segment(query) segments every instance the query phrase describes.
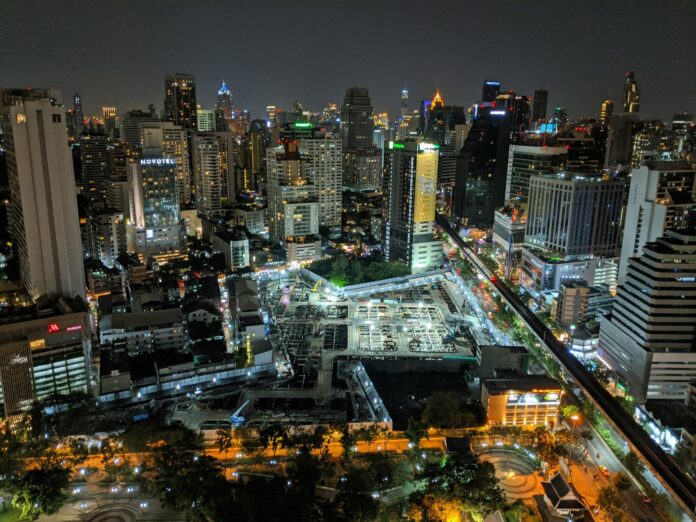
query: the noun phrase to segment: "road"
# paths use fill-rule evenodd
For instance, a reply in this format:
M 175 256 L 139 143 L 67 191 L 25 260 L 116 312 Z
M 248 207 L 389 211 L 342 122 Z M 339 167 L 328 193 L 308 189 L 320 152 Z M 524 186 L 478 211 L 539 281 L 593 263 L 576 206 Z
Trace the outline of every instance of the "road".
M 436 221 L 457 245 L 461 251 L 488 280 L 508 304 L 520 317 L 565 370 L 574 383 L 578 385 L 613 427 L 628 441 L 631 448 L 644 462 L 691 518 L 696 517 L 696 484 L 680 468 L 677 464 L 616 401 L 609 393 L 571 353 L 555 337 L 542 321 L 530 310 L 508 286 L 493 274 L 479 259 L 453 228 L 444 216 L 437 214 Z

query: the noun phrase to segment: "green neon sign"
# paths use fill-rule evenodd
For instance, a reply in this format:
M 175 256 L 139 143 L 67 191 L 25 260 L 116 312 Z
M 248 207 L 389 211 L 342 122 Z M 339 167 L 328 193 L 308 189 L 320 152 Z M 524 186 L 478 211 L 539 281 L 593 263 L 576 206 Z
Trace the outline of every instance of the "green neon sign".
M 295 124 L 294 122 L 294 127 L 299 128 L 308 128 L 312 126 L 312 123 L 308 122 L 296 122 Z

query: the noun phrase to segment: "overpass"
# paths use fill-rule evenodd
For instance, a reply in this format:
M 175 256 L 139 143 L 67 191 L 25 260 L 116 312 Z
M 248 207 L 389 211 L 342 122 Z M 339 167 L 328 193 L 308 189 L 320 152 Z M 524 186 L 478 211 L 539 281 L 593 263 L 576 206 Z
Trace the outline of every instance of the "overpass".
M 687 476 L 672 457 L 664 451 L 618 402 L 567 349 L 553 334 L 539 318 L 533 313 L 507 285 L 493 274 L 469 247 L 444 216 L 437 214 L 436 222 L 452 239 L 471 263 L 482 273 L 510 307 L 514 310 L 538 339 L 555 358 L 566 372 L 619 434 L 626 440 L 630 448 L 634 451 L 692 519 L 696 519 L 696 483 Z

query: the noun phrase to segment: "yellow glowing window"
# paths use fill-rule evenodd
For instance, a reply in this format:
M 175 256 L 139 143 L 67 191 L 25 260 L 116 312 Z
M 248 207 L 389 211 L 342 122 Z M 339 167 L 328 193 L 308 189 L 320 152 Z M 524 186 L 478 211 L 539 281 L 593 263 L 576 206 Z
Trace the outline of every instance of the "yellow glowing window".
M 30 341 L 30 348 L 33 349 L 41 349 L 45 347 L 45 341 L 42 337 L 42 339 L 38 339 Z
M 17 115 L 16 113 L 16 122 L 19 123 L 26 123 L 26 115 L 22 113 L 18 113 Z

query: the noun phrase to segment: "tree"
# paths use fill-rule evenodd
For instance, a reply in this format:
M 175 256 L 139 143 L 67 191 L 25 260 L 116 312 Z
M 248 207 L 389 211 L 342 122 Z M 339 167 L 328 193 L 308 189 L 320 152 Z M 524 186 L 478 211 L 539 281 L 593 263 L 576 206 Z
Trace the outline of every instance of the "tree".
M 278 423 L 274 423 L 260 430 L 259 434 L 259 438 L 262 445 L 267 448 L 271 448 L 273 456 L 275 457 L 278 447 L 287 437 L 287 431 L 284 426 Z
M 578 414 L 580 412 L 580 408 L 577 406 L 573 404 L 567 404 L 562 407 L 561 408 L 561 415 L 565 418 L 567 419 L 574 415 Z
M 216 459 L 205 455 L 198 455 L 194 452 L 166 445 L 157 450 L 144 472 L 142 482 L 150 493 L 157 495 L 165 506 L 185 515 L 188 520 L 202 521 L 217 520 L 230 520 L 230 514 L 234 512 L 230 487 L 223 475 L 221 466 Z
M 346 474 L 339 479 L 338 484 L 338 492 L 334 499 L 333 504 L 337 512 L 336 520 L 343 521 L 371 521 L 375 519 L 379 507 L 379 503 L 372 495 L 376 488 L 373 476 L 366 468 L 352 466 L 347 469 Z
M 625 465 L 628 470 L 634 475 L 641 475 L 645 471 L 645 467 L 641 460 L 637 456 L 636 454 L 631 452 L 626 454 L 623 459 Z
M 476 517 L 482 518 L 505 505 L 505 495 L 498 482 L 493 465 L 487 462 L 481 462 L 475 454 L 455 454 L 448 455 L 443 463 L 438 465 L 427 465 L 423 475 L 427 479 L 426 486 L 423 490 L 409 496 L 410 512 L 421 513 L 421 519 L 414 515 L 413 520 L 442 520 L 437 518 L 428 517 L 427 513 L 437 508 L 437 512 L 457 513 L 468 513 Z
M 600 489 L 597 502 L 599 507 L 604 511 L 609 518 L 616 522 L 622 521 L 626 515 L 623 499 L 621 493 L 615 485 L 611 484 Z
M 228 428 L 220 428 L 217 432 L 216 445 L 221 454 L 226 454 L 234 445 L 234 437 L 232 429 Z
M 370 448 L 375 439 L 378 435 L 379 431 L 379 426 L 375 424 L 371 424 L 368 428 L 362 428 L 356 431 L 356 436 L 358 440 L 366 442 L 368 446 L 368 452 L 370 452 Z
M 317 519 L 316 506 L 316 489 L 321 475 L 319 467 L 319 459 L 310 453 L 302 451 L 294 457 L 294 458 L 288 469 L 288 493 L 292 503 L 298 511 L 301 520 L 313 520 Z
M 57 511 L 63 504 L 67 497 L 66 490 L 68 486 L 71 472 L 69 468 L 58 465 L 52 465 L 45 463 L 40 468 L 27 471 L 16 483 L 13 488 L 14 494 L 11 505 L 20 510 L 22 519 L 34 520 L 41 515 L 49 515 Z
M 354 450 L 357 439 L 354 433 L 350 431 L 348 424 L 344 424 L 341 428 L 340 433 L 340 442 L 342 446 L 343 450 L 343 457 L 346 461 L 350 461 L 353 455 L 355 450 Z
M 414 450 L 418 450 L 421 440 L 428 437 L 427 429 L 424 423 L 409 417 L 407 428 L 405 434 L 407 438 L 413 447 Z
M 696 444 L 681 440 L 678 444 L 673 455 L 674 459 L 679 465 L 683 469 L 690 474 L 694 473 L 696 465 Z
M 445 392 L 437 392 L 430 397 L 426 406 L 422 414 L 422 420 L 428 426 L 432 426 L 438 428 L 450 428 L 458 425 L 460 418 L 460 412 L 458 400 L 453 393 Z

